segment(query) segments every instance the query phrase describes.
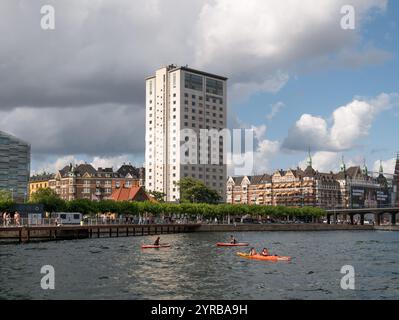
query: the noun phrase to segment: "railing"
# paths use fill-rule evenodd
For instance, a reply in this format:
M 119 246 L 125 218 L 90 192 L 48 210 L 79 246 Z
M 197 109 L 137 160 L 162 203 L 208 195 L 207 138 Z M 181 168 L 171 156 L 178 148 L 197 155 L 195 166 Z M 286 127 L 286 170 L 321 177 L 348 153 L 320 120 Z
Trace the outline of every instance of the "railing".
M 130 219 L 126 220 L 126 218 L 109 219 L 105 219 L 101 218 L 88 218 L 84 219 L 79 222 L 63 222 L 56 218 L 20 218 L 18 222 L 14 219 L 5 219 L 0 218 L 0 227 L 12 227 L 35 226 L 41 226 L 74 225 L 137 225 L 160 224 L 194 224 L 200 221 L 194 221 L 186 218 L 172 219 L 174 220 L 157 218 L 153 219 L 139 218 Z
M 21 218 L 18 220 L 11 218 L 13 219 L 7 219 L 5 220 L 0 218 L 0 226 L 5 227 L 32 226 L 30 225 L 41 226 L 53 226 L 57 225 L 57 222 L 55 218 Z

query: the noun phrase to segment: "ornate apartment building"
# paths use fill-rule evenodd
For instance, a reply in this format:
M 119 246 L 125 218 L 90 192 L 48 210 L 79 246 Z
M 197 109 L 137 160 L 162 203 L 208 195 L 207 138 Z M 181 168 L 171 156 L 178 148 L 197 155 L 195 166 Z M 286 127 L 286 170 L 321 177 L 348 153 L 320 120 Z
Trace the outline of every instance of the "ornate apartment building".
M 399 154 L 398 152 L 397 157 L 396 164 L 394 173 L 393 186 L 394 191 L 393 196 L 393 204 L 395 207 L 399 207 Z
M 30 183 L 31 192 L 36 192 L 40 185 L 47 186 L 53 190 L 64 200 L 87 199 L 96 201 L 105 199 L 111 196 L 112 193 L 119 188 L 140 187 L 144 185 L 145 181 L 145 173 L 144 168 L 136 168 L 129 164 L 123 164 L 116 172 L 111 168 L 99 168 L 96 170 L 91 164 L 82 164 L 73 166 L 71 163 L 53 175 L 47 175 L 47 178 L 39 176 L 32 177 Z
M 384 175 L 382 165 L 378 177 L 373 177 L 368 171 L 367 166 L 355 166 L 348 169 L 342 161 L 340 173 L 322 173 L 313 169 L 311 156 L 309 156 L 307 169 L 303 170 L 301 168 L 284 170 L 278 170 L 272 175 L 265 174 L 257 176 L 229 177 L 227 183 L 226 202 L 233 204 L 244 204 L 277 205 L 297 207 L 306 206 L 311 206 L 329 209 L 338 208 L 353 208 L 389 206 L 394 198 L 392 185 Z M 399 186 L 399 156 L 397 162 L 396 185 Z

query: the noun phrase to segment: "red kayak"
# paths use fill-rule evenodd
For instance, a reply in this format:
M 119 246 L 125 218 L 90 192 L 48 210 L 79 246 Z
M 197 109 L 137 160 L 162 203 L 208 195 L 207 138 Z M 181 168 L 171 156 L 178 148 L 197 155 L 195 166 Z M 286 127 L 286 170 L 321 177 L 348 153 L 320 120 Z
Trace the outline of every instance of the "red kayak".
M 236 247 L 249 246 L 249 243 L 234 243 L 236 244 L 228 243 L 217 243 L 216 246 L 223 247 Z
M 169 244 L 162 244 L 158 245 L 142 245 L 141 248 L 143 249 L 158 248 L 166 248 L 172 246 Z

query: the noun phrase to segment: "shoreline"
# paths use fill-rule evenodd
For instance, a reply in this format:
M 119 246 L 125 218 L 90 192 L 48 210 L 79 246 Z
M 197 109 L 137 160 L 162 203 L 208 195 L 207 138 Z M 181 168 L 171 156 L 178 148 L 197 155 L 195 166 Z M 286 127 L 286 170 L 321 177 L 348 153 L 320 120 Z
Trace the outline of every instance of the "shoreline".
M 336 224 L 310 223 L 304 224 L 210 224 L 170 224 L 130 225 L 90 225 L 82 226 L 78 225 L 62 226 L 40 226 L 18 227 L 0 227 L 0 244 L 22 243 L 46 241 L 72 240 L 76 239 L 109 238 L 160 235 L 165 234 L 187 233 L 194 232 L 228 232 L 232 233 L 237 232 L 293 232 L 348 231 L 399 231 L 399 225 L 388 225 L 384 226 L 364 225 Z
M 236 226 L 232 225 L 200 225 L 198 229 L 195 230 L 195 232 L 239 232 L 282 231 L 296 231 L 300 232 L 303 231 L 340 231 L 345 230 L 349 231 L 366 230 L 374 230 L 374 225 L 357 225 L 333 224 L 311 223 L 307 223 L 305 224 L 237 224 Z

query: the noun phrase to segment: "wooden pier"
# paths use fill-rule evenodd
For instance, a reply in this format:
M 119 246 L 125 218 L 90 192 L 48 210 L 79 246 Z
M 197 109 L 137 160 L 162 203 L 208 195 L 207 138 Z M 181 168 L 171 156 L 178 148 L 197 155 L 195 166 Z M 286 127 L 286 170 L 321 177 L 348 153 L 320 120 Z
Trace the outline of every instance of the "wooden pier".
M 42 241 L 91 238 L 102 238 L 140 236 L 194 232 L 201 225 L 197 224 L 156 224 L 140 225 L 118 224 L 102 225 L 66 226 L 33 226 L 11 227 L 0 227 L 0 242 L 15 242 L 24 243 L 32 241 Z

